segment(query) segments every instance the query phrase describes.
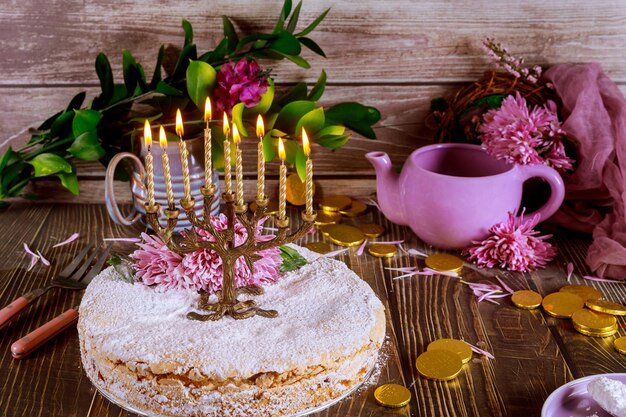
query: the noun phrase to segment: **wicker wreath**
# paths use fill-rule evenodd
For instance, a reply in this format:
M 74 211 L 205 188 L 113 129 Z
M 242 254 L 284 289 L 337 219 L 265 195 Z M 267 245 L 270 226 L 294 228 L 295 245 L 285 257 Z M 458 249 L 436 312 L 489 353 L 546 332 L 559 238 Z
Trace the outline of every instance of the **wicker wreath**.
M 434 99 L 431 105 L 432 115 L 437 123 L 437 131 L 435 135 L 435 142 L 457 142 L 480 143 L 477 137 L 478 128 L 482 120 L 482 114 L 488 110 L 499 106 L 503 98 L 517 91 L 532 105 L 542 105 L 549 99 L 556 101 L 557 97 L 554 91 L 543 82 L 531 83 L 522 78 L 518 78 L 508 73 L 496 71 L 487 71 L 481 79 L 459 90 L 452 100 Z

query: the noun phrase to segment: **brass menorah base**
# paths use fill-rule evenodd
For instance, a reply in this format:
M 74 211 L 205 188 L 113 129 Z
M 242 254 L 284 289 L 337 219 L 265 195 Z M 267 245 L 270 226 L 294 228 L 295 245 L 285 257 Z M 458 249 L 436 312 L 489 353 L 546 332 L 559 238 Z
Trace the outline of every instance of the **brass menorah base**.
M 256 209 L 249 217 L 247 205 L 236 205 L 232 193 L 222 193 L 228 224 L 226 230 L 218 231 L 211 221 L 211 207 L 215 194 L 215 186 L 208 188 L 202 187 L 203 200 L 203 219 L 197 217 L 194 210 L 194 199 L 181 200 L 180 203 L 193 227 L 175 237 L 174 229 L 178 221 L 179 211 L 171 205 L 164 211 L 167 221 L 165 228 L 161 226 L 158 217 L 159 205 L 146 205 L 146 211 L 149 224 L 170 250 L 181 255 L 203 249 L 213 249 L 223 261 L 223 277 L 222 290 L 215 293 L 218 299 L 215 303 L 210 302 L 210 295 L 202 290 L 197 308 L 207 314 L 192 312 L 187 315 L 188 319 L 205 321 L 210 320 L 218 320 L 227 315 L 235 319 L 246 319 L 256 315 L 270 318 L 277 317 L 278 311 L 259 308 L 254 300 L 239 301 L 238 297 L 243 295 L 256 296 L 263 294 L 263 288 L 255 286 L 235 288 L 235 263 L 238 258 L 243 257 L 251 274 L 254 274 L 254 262 L 261 258 L 258 252 L 296 241 L 305 235 L 313 225 L 317 213 L 302 213 L 303 223 L 289 235 L 289 218 L 277 218 L 278 231 L 275 237 L 269 240 L 260 242 L 256 240 L 258 223 L 265 215 L 269 199 L 256 200 Z M 246 229 L 247 237 L 242 244 L 235 246 L 235 225 L 237 221 Z M 196 233 L 198 229 L 206 231 L 215 241 L 209 241 L 202 238 Z

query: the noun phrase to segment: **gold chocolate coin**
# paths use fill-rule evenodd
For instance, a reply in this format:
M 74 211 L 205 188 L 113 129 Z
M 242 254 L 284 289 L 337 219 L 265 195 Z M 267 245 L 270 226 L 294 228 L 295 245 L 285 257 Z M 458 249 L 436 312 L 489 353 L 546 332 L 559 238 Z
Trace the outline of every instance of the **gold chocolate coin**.
M 368 248 L 368 252 L 373 256 L 382 258 L 385 257 L 393 257 L 397 252 L 396 246 L 389 244 L 373 244 Z
M 306 201 L 306 190 L 304 184 L 297 173 L 292 173 L 287 177 L 286 182 L 286 200 L 291 204 L 295 206 L 300 206 L 305 205 Z M 315 192 L 315 184 L 313 184 L 312 190 L 314 195 Z
M 559 291 L 571 293 L 575 294 L 581 297 L 585 301 L 593 299 L 597 299 L 601 298 L 600 292 L 594 288 L 590 286 L 584 285 L 569 285 L 562 287 Z
M 422 353 L 416 360 L 415 365 L 418 372 L 423 376 L 429 379 L 444 381 L 447 381 L 453 379 L 459 374 L 463 367 L 463 363 L 460 356 L 457 354 L 448 350 L 438 349 L 434 349 Z
M 341 222 L 342 217 L 339 213 L 333 212 L 318 211 L 315 221 L 315 224 L 319 226 L 325 225 L 336 224 Z
M 336 225 L 333 224 L 329 224 L 331 225 L 327 225 L 319 226 L 318 229 L 322 234 L 323 236 L 328 237 L 331 229 Z M 319 211 L 318 214 L 319 216 Z
M 304 245 L 307 249 L 317 253 L 324 254 L 330 252 L 332 248 L 331 247 L 328 243 L 324 242 L 310 242 Z
M 521 290 L 513 292 L 511 299 L 512 303 L 516 306 L 523 309 L 534 309 L 540 306 L 542 302 L 542 296 L 538 293 L 534 291 L 528 290 Z
M 339 245 L 349 247 L 359 245 L 365 240 L 365 236 L 362 231 L 361 231 L 355 227 L 341 224 L 326 226 L 324 227 L 328 229 L 328 239 L 332 242 Z
M 606 300 L 598 299 L 593 300 L 587 300 L 585 304 L 589 309 L 603 313 L 610 314 L 616 316 L 621 316 L 626 315 L 626 306 L 621 304 L 612 302 Z
M 372 223 L 368 224 L 363 224 L 357 225 L 357 229 L 358 227 L 367 237 L 374 238 L 380 237 L 385 231 L 384 227 L 377 224 L 373 224 Z
M 427 346 L 427 351 L 435 350 L 438 349 L 447 350 L 457 354 L 461 359 L 463 363 L 467 363 L 471 360 L 472 356 L 472 351 L 469 345 L 465 341 L 449 338 L 442 338 L 444 339 L 439 339 L 432 342 Z
M 543 299 L 542 304 L 544 311 L 549 315 L 558 318 L 571 318 L 572 314 L 578 310 L 582 309 L 584 306 L 584 302 L 581 297 L 575 294 L 567 292 L 556 292 L 548 295 Z
M 327 196 L 323 198 L 319 204 L 320 208 L 325 211 L 336 212 L 343 210 L 351 206 L 352 202 L 352 199 L 346 196 L 341 196 L 335 195 L 333 196 Z
M 355 217 L 360 215 L 364 213 L 367 209 L 367 205 L 362 202 L 358 200 L 353 200 L 351 206 L 345 209 L 339 210 L 339 214 L 340 213 L 345 216 L 350 217 Z
M 270 200 L 266 208 L 265 214 L 270 215 L 274 215 L 278 213 L 278 204 L 275 200 Z M 252 212 L 256 211 L 257 207 L 257 206 L 256 202 L 252 202 L 249 207 Z
M 409 390 L 402 385 L 394 384 L 385 384 L 376 388 L 374 395 L 376 401 L 379 404 L 386 407 L 397 408 L 405 406 L 410 402 L 411 394 Z
M 574 328 L 580 333 L 587 336 L 594 337 L 608 337 L 612 336 L 617 332 L 618 328 L 617 324 L 612 328 L 606 331 L 602 332 L 596 332 L 585 329 L 574 325 Z
M 453 255 L 443 253 L 439 253 L 428 256 L 425 260 L 426 266 L 434 270 L 442 272 L 460 272 L 462 269 L 464 264 L 463 260 Z
M 626 337 L 620 337 L 614 340 L 614 346 L 617 351 L 622 354 L 626 355 Z
M 572 314 L 572 321 L 576 327 L 593 332 L 600 333 L 606 332 L 612 329 L 617 323 L 615 316 L 597 312 L 584 308 L 577 311 Z

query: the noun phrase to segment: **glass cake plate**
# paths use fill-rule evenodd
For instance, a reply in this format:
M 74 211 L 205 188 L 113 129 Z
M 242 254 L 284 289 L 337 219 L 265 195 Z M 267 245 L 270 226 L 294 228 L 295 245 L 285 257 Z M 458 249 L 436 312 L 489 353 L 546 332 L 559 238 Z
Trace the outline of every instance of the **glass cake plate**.
M 339 402 L 353 393 L 365 383 L 367 382 L 374 372 L 376 365 L 370 368 L 370 369 L 361 382 L 342 395 L 332 400 L 326 402 L 320 405 L 289 416 L 287 417 L 301 417 L 322 411 Z M 97 386 L 93 385 L 99 393 L 109 401 L 125 410 L 136 414 L 142 417 L 162 417 L 160 416 L 150 415 L 145 413 L 145 411 L 136 408 L 118 399 L 103 391 Z

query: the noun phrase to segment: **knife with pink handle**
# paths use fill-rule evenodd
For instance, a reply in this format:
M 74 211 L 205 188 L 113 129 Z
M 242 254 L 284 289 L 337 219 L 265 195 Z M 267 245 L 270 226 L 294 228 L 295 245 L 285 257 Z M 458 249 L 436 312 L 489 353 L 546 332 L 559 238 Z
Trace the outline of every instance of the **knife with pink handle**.
M 11 347 L 11 353 L 15 359 L 21 359 L 27 356 L 39 347 L 55 336 L 74 324 L 77 320 L 79 315 L 77 306 L 66 311 L 60 315 L 13 343 Z

